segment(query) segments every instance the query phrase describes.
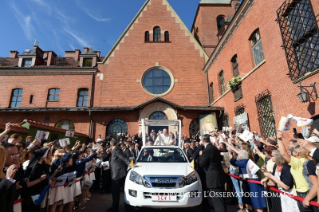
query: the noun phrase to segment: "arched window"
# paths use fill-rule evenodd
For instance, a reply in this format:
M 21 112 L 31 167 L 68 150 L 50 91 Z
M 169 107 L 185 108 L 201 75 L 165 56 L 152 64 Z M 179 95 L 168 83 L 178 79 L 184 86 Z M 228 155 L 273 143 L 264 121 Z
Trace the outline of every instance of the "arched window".
M 69 130 L 75 130 L 75 127 L 73 122 L 69 120 L 65 119 L 66 120 L 62 120 L 58 122 L 55 126 L 55 127 L 64 129 Z
M 254 59 L 254 63 L 256 67 L 260 62 L 264 60 L 264 55 L 261 40 L 259 29 L 258 29 L 251 35 L 250 39 L 252 51 Z
M 161 31 L 160 27 L 156 26 L 155 28 L 154 26 L 153 33 L 153 41 L 156 42 L 161 41 Z
M 149 38 L 149 32 L 147 30 L 145 33 L 145 42 L 149 42 L 150 41 Z
M 124 133 L 128 131 L 128 129 L 127 125 L 125 121 L 121 119 L 112 119 L 114 120 L 110 121 L 107 127 L 107 135 L 110 136 L 116 137 L 118 133 Z
M 233 71 L 234 78 L 236 76 L 239 76 L 238 60 L 237 56 L 237 53 L 236 56 L 235 54 L 231 60 Z
M 218 30 L 220 30 L 220 29 L 224 23 L 225 21 L 225 20 L 223 16 L 219 16 L 218 18 L 217 16 L 217 22 Z
M 10 107 L 12 108 L 16 107 L 20 107 L 21 100 L 23 91 L 23 89 L 17 88 L 19 89 L 14 89 L 12 90 L 12 94 L 10 103 Z
M 189 129 L 191 138 L 193 137 L 191 136 L 196 136 L 196 135 L 199 130 L 199 118 L 196 118 L 195 120 L 194 118 L 190 124 Z
M 152 120 L 167 120 L 167 118 L 165 114 L 166 113 L 160 112 L 156 112 L 152 114 L 149 119 Z
M 213 83 L 211 83 L 209 88 L 210 98 L 210 102 L 213 103 L 214 101 L 214 90 Z
M 220 71 L 220 72 L 218 76 L 219 83 L 220 95 L 223 95 L 225 92 L 225 87 L 224 76 L 223 71 Z
M 167 31 L 166 30 L 164 36 L 165 34 L 165 42 L 169 42 L 169 32 Z

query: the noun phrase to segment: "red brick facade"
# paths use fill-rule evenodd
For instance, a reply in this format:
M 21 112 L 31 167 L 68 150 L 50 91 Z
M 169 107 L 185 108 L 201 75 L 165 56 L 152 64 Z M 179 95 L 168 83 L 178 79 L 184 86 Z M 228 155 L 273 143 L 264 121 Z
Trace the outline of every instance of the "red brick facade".
M 210 55 L 219 41 L 217 36 L 218 32 L 217 19 L 219 17 L 223 17 L 226 21 L 229 16 L 232 17 L 235 12 L 235 6 L 238 0 L 234 0 L 229 4 L 204 4 L 200 3 L 197 10 L 192 29 L 192 33 L 196 36 L 197 35 L 200 42 L 203 47 L 209 56 Z
M 228 114 L 230 126 L 233 126 L 234 108 L 239 105 L 243 104 L 249 118 L 250 129 L 260 131 L 260 122 L 255 101 L 255 97 L 266 90 L 270 92 L 275 121 L 274 125 L 278 125 L 280 117 L 291 113 L 296 116 L 311 118 L 319 114 L 318 101 L 309 103 L 301 103 L 297 96 L 301 89 L 286 75 L 289 71 L 281 34 L 277 20 L 277 9 L 286 1 L 282 0 L 260 1 L 243 0 L 237 11 L 238 1 L 234 0 L 227 4 L 199 4 L 192 30 L 193 36 L 166 0 L 147 0 L 118 41 L 105 57 L 100 57 L 100 52 L 85 47 L 82 54 L 80 50 L 66 51 L 65 58 L 58 58 L 54 52 L 42 50 L 36 46 L 29 55 L 18 55 L 16 51 L 11 51 L 9 58 L 0 58 L 0 81 L 1 85 L 0 100 L 0 123 L 10 122 L 18 123 L 25 119 L 32 119 L 43 124 L 45 117 L 51 126 L 63 119 L 68 119 L 74 122 L 76 131 L 95 137 L 99 134 L 106 137 L 108 124 L 115 119 L 121 119 L 126 122 L 129 134 L 134 134 L 140 130 L 140 119 L 149 118 L 153 112 L 159 111 L 164 112 L 168 119 L 182 119 L 182 132 L 188 134 L 191 122 L 202 114 L 216 113 L 221 129 L 221 110 Z M 153 68 L 161 68 L 169 73 L 174 85 L 170 91 L 164 95 L 151 95 L 142 87 L 145 72 Z M 238 56 L 239 71 L 242 81 L 241 85 L 243 97 L 235 103 L 233 93 L 226 86 L 228 81 L 233 78 L 233 73 L 231 60 L 234 55 Z M 255 29 L 259 29 L 263 51 L 264 60 L 255 67 L 250 38 Z M 23 88 L 22 100 L 19 108 L 9 108 L 12 90 L 16 88 Z M 81 87 L 88 89 L 88 107 L 82 108 L 77 107 L 78 91 Z M 56 102 L 47 101 L 49 88 L 60 88 L 60 99 Z M 226 18 L 233 17 L 224 25 L 225 33 L 218 32 L 217 19 L 221 15 Z M 314 71 L 312 75 L 302 80 L 302 85 L 309 85 L 319 81 L 319 75 Z M 225 92 L 222 96 L 219 91 L 219 82 L 218 75 L 223 69 Z M 153 42 L 153 29 L 157 26 L 161 28 L 161 41 Z M 36 59 L 32 62 L 31 68 L 22 68 L 23 61 L 34 54 Z M 214 100 L 209 108 L 209 91 L 208 87 L 212 82 L 214 89 Z M 315 16 L 319 13 L 319 1 L 311 0 Z M 85 58 L 92 58 L 91 67 L 85 67 Z M 67 64 L 62 66 L 55 64 L 56 58 Z M 164 40 L 165 31 L 169 33 L 169 41 Z M 146 31 L 149 35 L 149 40 L 145 40 Z M 29 104 L 31 94 L 34 102 Z
M 279 23 L 275 21 L 277 18 L 277 11 L 284 1 L 254 1 L 249 6 L 247 5 L 248 10 L 238 13 L 232 23 L 236 23 L 232 31 L 225 32 L 224 37 L 232 33 L 231 38 L 227 41 L 223 47 L 219 46 L 216 50 L 220 50 L 220 54 L 212 55 L 205 68 L 208 73 L 210 83 L 213 83 L 215 100 L 213 106 L 223 106 L 229 117 L 230 125 L 233 126 L 233 118 L 235 114 L 234 110 L 236 106 L 243 104 L 248 115 L 251 130 L 260 131 L 260 126 L 255 99 L 257 95 L 268 89 L 270 92 L 275 120 L 276 130 L 281 116 L 286 116 L 290 113 L 296 116 L 308 118 L 316 117 L 319 113 L 319 99 L 314 102 L 301 103 L 297 95 L 300 91 L 299 84 L 294 83 L 288 75 L 289 71 L 285 54 L 285 50 L 281 47 L 283 44 Z M 233 72 L 231 58 L 237 53 L 240 76 L 243 79 L 241 83 L 243 98 L 235 103 L 232 91 L 227 91 L 227 82 L 233 78 Z M 255 67 L 250 40 L 250 37 L 256 29 L 259 29 L 265 60 Z M 223 69 L 226 91 L 225 95 L 221 95 L 219 91 L 219 79 L 218 75 Z M 309 85 L 319 81 L 319 75 L 316 74 L 301 81 L 303 85 Z M 319 15 L 319 5 L 318 1 L 311 1 L 315 15 Z M 243 1 L 241 7 L 244 8 L 245 4 L 249 1 Z M 296 127 L 294 122 L 292 127 Z M 231 29 L 230 25 L 227 30 Z
M 155 98 L 144 90 L 142 85 L 143 75 L 147 70 L 153 67 L 159 67 L 171 73 L 174 85 L 170 92 L 160 97 L 166 101 L 173 102 L 167 104 L 160 101 L 154 102 L 153 112 L 160 111 L 166 113 L 168 119 L 176 119 L 181 117 L 183 113 L 183 133 L 189 134 L 189 125 L 193 119 L 198 118 L 199 114 L 209 114 L 214 111 L 212 107 L 210 111 L 187 110 L 192 116 L 175 107 L 193 106 L 204 107 L 209 106 L 206 73 L 201 70 L 209 56 L 204 51 L 166 0 L 148 0 L 106 57 L 102 58 L 98 57 L 98 64 L 83 75 L 79 73 L 71 74 L 72 69 L 81 70 L 85 56 L 78 50 L 72 51 L 66 51 L 65 57 L 72 66 L 65 75 L 63 71 L 56 75 L 47 74 L 50 70 L 42 66 L 43 51 L 39 48 L 34 48 L 41 53 L 39 60 L 37 59 L 32 69 L 43 69 L 41 75 L 49 75 L 45 76 L 34 75 L 30 76 L 21 76 L 4 74 L 0 78 L 3 92 L 0 93 L 0 108 L 8 108 L 12 93 L 12 89 L 23 88 L 23 93 L 20 108 L 28 108 L 23 112 L 7 112 L 10 109 L 1 111 L 0 123 L 10 121 L 14 123 L 20 122 L 25 118 L 34 120 L 42 123 L 45 117 L 49 117 L 50 125 L 54 125 L 62 119 L 68 119 L 74 122 L 76 131 L 89 134 L 90 124 L 89 110 L 70 112 L 78 109 L 76 107 L 78 96 L 78 89 L 87 88 L 91 94 L 92 77 L 89 72 L 95 72 L 93 86 L 93 107 L 98 109 L 92 112 L 92 138 L 100 134 L 104 137 L 106 135 L 109 122 L 114 119 L 121 119 L 126 122 L 129 134 L 135 134 L 140 130 L 139 121 L 143 118 L 147 118 L 152 113 L 152 109 L 145 109 L 147 105 L 135 109 L 131 109 Z M 49 88 L 60 88 L 60 99 L 56 102 L 47 101 Z M 153 42 L 153 29 L 157 25 L 161 28 L 161 42 Z M 4 58 L 19 67 L 16 56 L 12 55 L 12 58 Z M 169 42 L 164 42 L 164 35 L 165 31 L 169 32 Z M 145 42 L 145 31 L 150 33 L 150 42 Z M 45 112 L 34 112 L 29 108 L 40 108 Z M 45 108 L 55 108 L 53 112 L 47 112 Z M 49 66 L 59 69 L 63 69 L 51 63 Z M 29 103 L 31 94 L 33 97 L 33 104 Z M 89 50 L 85 47 L 83 54 L 86 54 Z M 43 64 L 49 63 L 44 59 Z M 62 112 L 58 112 L 60 107 Z

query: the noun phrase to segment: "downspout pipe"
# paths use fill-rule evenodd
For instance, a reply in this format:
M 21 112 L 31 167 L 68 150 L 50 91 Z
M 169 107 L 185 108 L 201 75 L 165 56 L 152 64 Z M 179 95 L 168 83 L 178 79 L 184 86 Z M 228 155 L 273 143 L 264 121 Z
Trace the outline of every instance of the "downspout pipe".
M 89 133 L 89 137 L 90 141 L 92 138 L 93 128 L 93 124 L 92 113 L 91 109 L 93 106 L 93 97 L 94 93 L 93 90 L 94 82 L 94 78 L 95 74 L 93 73 L 92 72 L 91 86 L 90 101 L 89 117 L 90 119 Z
M 207 85 L 208 99 L 208 106 L 210 106 L 210 102 L 211 102 L 210 98 L 209 85 L 208 73 L 206 70 L 206 79 Z

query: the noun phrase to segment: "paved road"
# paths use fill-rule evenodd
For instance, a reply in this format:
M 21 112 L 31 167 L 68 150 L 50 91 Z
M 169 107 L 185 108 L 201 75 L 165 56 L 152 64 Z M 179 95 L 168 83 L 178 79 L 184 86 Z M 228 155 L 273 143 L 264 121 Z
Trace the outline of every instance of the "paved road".
M 110 194 L 106 194 L 94 193 L 93 191 L 92 195 L 91 200 L 88 201 L 82 208 L 77 210 L 76 212 L 106 212 L 107 209 L 111 207 L 112 203 L 112 195 Z M 124 199 L 124 195 L 122 192 L 121 195 L 120 208 L 119 212 L 125 212 Z M 240 210 L 235 208 L 235 205 L 227 205 L 227 211 L 231 212 L 235 212 Z M 148 211 L 157 211 L 161 212 L 165 211 L 173 211 L 171 210 L 145 210 Z M 173 210 L 177 212 L 181 211 L 185 211 L 185 209 L 183 210 Z M 206 210 L 209 212 L 214 212 L 214 210 L 212 209 L 210 210 Z

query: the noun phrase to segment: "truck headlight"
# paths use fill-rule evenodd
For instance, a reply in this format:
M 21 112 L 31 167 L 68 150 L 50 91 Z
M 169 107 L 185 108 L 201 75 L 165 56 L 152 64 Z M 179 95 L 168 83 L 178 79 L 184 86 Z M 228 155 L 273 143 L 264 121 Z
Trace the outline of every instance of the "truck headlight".
M 134 182 L 138 184 L 143 185 L 148 188 L 151 188 L 151 183 L 144 179 L 143 176 L 139 175 L 137 172 L 133 171 L 131 171 L 130 176 L 130 178 L 129 179 Z
M 138 184 L 142 185 L 142 180 L 143 182 L 142 176 L 137 173 L 138 172 L 132 171 L 131 170 L 130 177 L 129 179 L 134 182 Z
M 198 181 L 197 178 L 195 171 L 192 172 L 186 176 L 182 177 L 179 178 L 178 185 L 176 185 L 180 188 L 184 187 L 186 185 L 191 185 L 193 183 Z

